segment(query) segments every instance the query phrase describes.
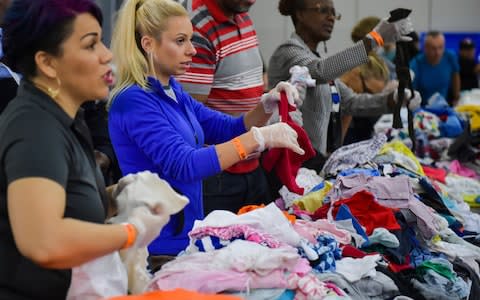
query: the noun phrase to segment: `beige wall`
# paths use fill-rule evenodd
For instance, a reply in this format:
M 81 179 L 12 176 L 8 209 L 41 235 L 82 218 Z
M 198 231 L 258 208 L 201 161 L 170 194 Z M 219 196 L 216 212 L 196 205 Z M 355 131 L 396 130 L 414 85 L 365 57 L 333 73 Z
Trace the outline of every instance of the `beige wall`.
M 382 17 L 388 16 L 388 12 L 394 8 L 401 7 L 413 9 L 412 18 L 417 31 L 422 32 L 434 29 L 445 31 L 463 31 L 480 32 L 480 0 L 333 0 L 337 10 L 342 14 L 342 19 L 336 23 L 332 39 L 327 44 L 329 54 L 337 52 L 351 44 L 350 35 L 351 28 L 361 18 L 372 15 Z M 271 54 L 278 45 L 289 36 L 293 29 L 290 19 L 280 15 L 277 8 L 279 0 L 257 0 L 256 4 L 251 8 L 250 12 L 255 24 L 260 41 L 260 47 L 267 63 Z M 105 14 L 104 29 L 106 42 L 109 43 L 110 29 L 112 25 L 114 12 L 121 4 L 123 0 L 95 0 L 102 8 Z M 323 54 L 323 44 L 319 50 Z

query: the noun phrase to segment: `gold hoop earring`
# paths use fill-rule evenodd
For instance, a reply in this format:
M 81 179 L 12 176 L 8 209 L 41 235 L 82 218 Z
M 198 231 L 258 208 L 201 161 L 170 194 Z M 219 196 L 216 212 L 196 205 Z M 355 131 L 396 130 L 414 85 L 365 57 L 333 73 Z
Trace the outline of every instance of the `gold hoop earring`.
M 56 99 L 56 98 L 60 92 L 61 82 L 59 78 L 57 76 L 56 79 L 58 87 L 57 89 L 54 89 L 50 87 L 47 87 L 47 91 L 51 98 Z
M 57 89 L 35 82 L 34 83 L 37 87 L 49 95 L 51 98 L 56 99 L 60 92 L 61 82 L 59 78 L 58 77 L 54 78 L 56 79 L 58 87 Z

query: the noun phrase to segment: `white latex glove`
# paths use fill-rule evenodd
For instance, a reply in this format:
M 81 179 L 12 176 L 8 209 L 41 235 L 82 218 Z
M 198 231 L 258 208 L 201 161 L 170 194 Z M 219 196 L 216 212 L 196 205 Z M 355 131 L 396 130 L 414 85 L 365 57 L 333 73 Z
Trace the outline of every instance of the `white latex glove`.
M 125 197 L 122 197 L 118 198 L 118 195 L 122 193 L 122 192 L 127 185 L 135 181 L 136 175 L 137 174 L 128 174 L 120 179 L 113 189 L 112 192 L 112 197 L 117 203 L 117 213 L 118 215 L 125 214 L 125 212 L 130 211 L 134 208 L 134 203 L 129 203 L 127 202 Z
M 307 87 L 313 87 L 316 85 L 316 81 L 310 75 L 308 67 L 304 66 L 294 65 L 288 70 L 291 75 L 289 82 L 296 87 L 299 94 L 299 98 L 302 102 L 296 103 L 297 107 L 301 107 L 306 96 Z
M 414 111 L 418 109 L 421 106 L 422 100 L 420 93 L 418 91 L 414 90 L 414 96 L 411 100 L 411 93 L 410 89 L 405 89 L 404 96 L 405 94 L 403 101 L 406 102 L 408 101 L 408 108 L 410 111 Z M 395 90 L 393 95 L 393 99 L 396 104 L 398 101 L 398 90 Z
M 389 80 L 385 86 L 382 92 L 392 92 L 396 89 L 398 88 L 398 84 L 399 84 L 398 80 L 394 79 L 395 80 Z
M 279 82 L 276 87 L 271 90 L 267 93 L 263 94 L 260 101 L 262 103 L 265 113 L 270 114 L 274 112 L 278 107 L 278 103 L 280 100 L 280 92 L 285 91 L 287 96 L 288 101 L 290 105 L 296 106 L 296 103 L 301 101 L 299 94 L 296 88 L 291 84 L 287 82 Z
M 130 215 L 134 208 L 141 206 L 147 207 L 155 214 L 159 214 L 170 215 L 179 212 L 189 202 L 187 198 L 174 191 L 169 184 L 155 173 L 148 171 L 144 171 L 135 174 L 131 174 L 124 177 L 119 180 L 117 187 L 112 193 L 117 202 L 118 208 L 118 214 L 111 220 L 117 223 L 122 222 Z
M 387 18 L 382 19 L 375 27 L 373 30 L 377 32 L 383 39 L 384 43 L 395 43 L 398 41 L 403 41 L 407 42 L 412 40 L 412 38 L 406 35 L 414 30 L 411 20 L 407 16 L 407 18 L 391 23 L 387 21 Z
M 297 90 L 299 97 L 298 101 L 295 102 L 297 109 L 301 107 L 302 106 L 306 96 L 307 90 L 307 85 L 306 83 L 298 82 L 299 83 L 295 83 L 294 85 Z
M 258 152 L 261 152 L 268 148 L 287 148 L 301 155 L 305 153 L 300 147 L 297 140 L 298 135 L 292 128 L 285 123 L 278 123 L 258 128 L 259 127 L 252 127 L 253 136 L 259 145 Z
M 126 220 L 133 225 L 137 231 L 137 236 L 132 248 L 136 249 L 145 247 L 149 245 L 160 233 L 165 224 L 167 224 L 171 216 L 165 214 L 159 215 L 153 215 L 147 207 L 137 207 L 133 209 L 131 216 Z
M 298 110 L 289 112 L 289 114 L 292 120 L 298 125 L 302 127 L 303 127 L 303 116 L 301 111 L 297 109 Z

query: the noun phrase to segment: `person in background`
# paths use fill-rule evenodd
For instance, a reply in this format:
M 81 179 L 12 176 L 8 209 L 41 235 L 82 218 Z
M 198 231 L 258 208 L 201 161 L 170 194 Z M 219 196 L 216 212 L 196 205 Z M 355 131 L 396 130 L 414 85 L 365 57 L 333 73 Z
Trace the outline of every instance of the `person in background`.
M 479 88 L 479 84 L 480 64 L 475 56 L 475 43 L 469 38 L 465 38 L 460 42 L 459 46 L 458 61 L 459 59 L 460 76 L 461 90 L 468 90 L 476 88 Z
M 111 141 L 109 136 L 108 127 L 108 119 L 107 121 L 108 114 L 106 110 L 106 99 L 104 100 L 90 101 L 85 103 L 81 106 L 83 110 L 85 121 L 91 135 L 93 144 L 96 163 L 100 168 L 106 185 L 116 184 L 121 177 L 121 174 Z
M 415 74 L 413 81 L 413 88 L 419 91 L 423 100 L 422 105 L 427 105 L 430 97 L 437 92 L 442 96 L 454 107 L 458 101 L 460 96 L 460 83 L 459 66 L 457 58 L 453 52 L 445 49 L 445 37 L 440 31 L 431 31 L 426 34 L 424 45 L 424 51 L 413 58 L 410 62 L 410 68 Z
M 2 28 L 0 27 L 0 89 L 2 93 L 0 104 L 0 113 L 4 110 L 8 103 L 15 97 L 17 89 L 20 79 L 19 75 L 14 72 L 6 65 L 2 62 L 3 53 L 1 39 L 2 41 Z M 0 26 L 1 26 L 5 11 L 10 4 L 11 0 L 0 0 Z
M 268 72 L 270 86 L 274 86 L 277 82 L 290 78 L 289 70 L 293 65 L 307 66 L 312 77 L 317 82 L 316 86 L 307 88 L 306 97 L 300 109 L 302 113 L 304 127 L 318 155 L 304 164 L 307 168 L 321 170 L 326 156 L 342 145 L 340 112 L 352 115 L 371 116 L 391 112 L 396 101 L 404 101 L 397 99 L 395 91 L 378 94 L 356 94 L 342 82 L 338 77 L 347 71 L 368 62 L 368 53 L 385 43 L 391 43 L 405 39 L 404 35 L 412 31 L 412 25 L 408 18 L 393 23 L 383 20 L 365 37 L 350 47 L 326 58 L 321 58 L 317 50 L 318 43 L 329 40 L 336 20 L 340 20 L 340 16 L 336 10 L 332 0 L 279 0 L 279 10 L 282 15 L 290 16 L 295 27 L 295 31 L 288 40 L 280 45 L 274 52 L 270 60 Z M 418 103 L 419 94 L 415 93 L 415 100 L 412 104 Z
M 261 78 L 267 64 L 263 63 L 253 22 L 248 13 L 255 1 L 243 0 L 185 0 L 184 5 L 189 12 L 194 29 L 193 43 L 198 53 L 193 57 L 191 68 L 182 76 L 178 78 L 185 90 L 191 94 L 195 99 L 218 111 L 235 116 L 242 115 L 254 108 L 258 103 L 264 91 L 265 82 Z M 204 208 L 206 214 L 215 209 L 222 209 L 236 212 L 245 205 L 254 204 L 269 203 L 271 199 L 265 173 L 259 162 L 259 157 L 253 157 L 230 167 L 222 172 L 204 180 Z
M 341 80 L 356 93 L 368 93 L 373 94 L 382 92 L 389 78 L 393 81 L 396 79 L 395 70 L 395 66 L 393 62 L 395 57 L 395 44 L 391 43 L 378 48 L 376 52 L 372 51 L 369 54 L 369 62 L 349 71 L 341 76 Z M 359 116 L 353 117 L 347 114 L 342 114 L 342 140 L 344 145 L 371 138 L 374 124 L 378 120 L 378 116 L 363 117 Z M 377 17 L 371 16 L 361 19 L 353 28 L 351 34 L 351 40 L 355 43 L 366 37 L 382 19 Z M 389 52 L 386 49 L 393 44 L 393 51 Z M 386 55 L 390 53 L 394 55 Z
M 135 208 L 125 224 L 104 224 L 110 207 L 100 172 L 96 166 L 88 131 L 79 113 L 80 106 L 88 100 L 106 98 L 109 92 L 110 62 L 112 55 L 102 42 L 101 22 L 102 16 L 99 8 L 91 0 L 15 0 L 9 7 L 2 26 L 3 32 L 4 61 L 15 71 L 23 75 L 17 94 L 0 116 L 0 192 L 0 299 L 65 299 L 72 279 L 72 268 L 116 251 L 130 247 L 145 247 L 159 232 L 165 216 L 154 215 L 144 207 Z
M 354 26 L 351 33 L 351 40 L 355 43 L 365 38 L 375 27 L 381 20 L 380 18 L 374 16 L 371 16 L 360 19 Z M 376 52 L 380 57 L 384 59 L 384 63 L 388 66 L 389 74 L 391 80 L 395 80 L 396 78 L 395 66 L 394 61 L 396 53 L 396 47 L 395 43 L 386 43 L 381 47 L 376 48 Z
M 109 111 L 109 127 L 110 135 L 123 175 L 149 170 L 170 183 L 173 188 L 187 197 L 191 201 L 181 212 L 173 216 L 160 235 L 149 247 L 150 265 L 153 271 L 186 248 L 189 242 L 188 233 L 192 228 L 195 220 L 203 219 L 202 180 L 216 174 L 249 157 L 268 148 L 286 147 L 301 155 L 305 152 L 298 145 L 296 132 L 286 124 L 274 124 L 262 128 L 278 105 L 280 91 L 285 91 L 291 100 L 298 97 L 296 89 L 288 83 L 282 83 L 261 98 L 260 102 L 249 112 L 235 117 L 212 110 L 194 99 L 183 89 L 173 76 L 184 75 L 197 51 L 192 43 L 193 29 L 187 12 L 181 4 L 168 0 L 127 0 L 120 9 L 112 40 L 112 48 L 117 69 L 117 81 L 113 90 Z
M 374 53 L 369 53 L 369 62 L 357 67 L 341 76 L 340 78 L 345 85 L 351 88 L 355 93 L 360 94 L 365 93 L 374 94 L 381 93 L 385 88 L 389 80 L 389 70 L 383 59 Z M 343 144 L 345 145 L 357 142 L 371 138 L 373 133 L 373 128 L 378 118 L 376 117 L 352 117 L 348 115 L 342 115 L 342 130 Z M 353 123 L 349 123 L 351 119 Z

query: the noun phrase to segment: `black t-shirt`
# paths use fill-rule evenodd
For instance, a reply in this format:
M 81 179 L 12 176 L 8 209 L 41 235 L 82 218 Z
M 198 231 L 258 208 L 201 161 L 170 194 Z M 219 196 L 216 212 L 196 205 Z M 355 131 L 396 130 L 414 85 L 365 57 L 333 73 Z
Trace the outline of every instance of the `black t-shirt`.
M 476 63 L 475 59 L 470 59 L 462 57 L 459 57 L 460 77 L 461 86 L 461 90 L 468 90 L 479 87 L 479 84 L 477 75 L 475 72 Z
M 17 97 L 11 101 L 0 117 L 0 291 L 0 299 L 65 299 L 71 281 L 71 270 L 46 269 L 37 265 L 19 252 L 14 241 L 8 215 L 6 193 L 8 185 L 17 179 L 29 177 L 41 177 L 51 179 L 66 189 L 66 200 L 65 217 L 99 223 L 103 223 L 105 219 L 105 205 L 99 191 L 105 186 L 99 186 L 98 179 L 100 175 L 95 163 L 90 138 L 82 129 L 86 128 L 78 116 L 73 120 L 50 98 L 24 79 L 19 88 Z

